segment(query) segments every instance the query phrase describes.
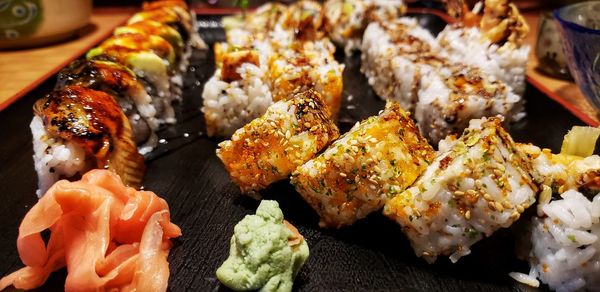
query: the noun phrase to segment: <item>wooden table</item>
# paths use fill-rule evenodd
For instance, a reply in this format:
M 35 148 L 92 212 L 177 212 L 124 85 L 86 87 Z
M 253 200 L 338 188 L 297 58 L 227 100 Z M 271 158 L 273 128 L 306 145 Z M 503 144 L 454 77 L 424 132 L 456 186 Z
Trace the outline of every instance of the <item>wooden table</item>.
M 115 27 L 125 22 L 133 12 L 140 9 L 136 7 L 126 8 L 96 8 L 93 12 L 90 25 L 82 29 L 77 38 L 44 47 L 20 50 L 0 51 L 0 110 L 2 110 L 40 84 L 74 59 L 85 53 L 90 48 L 103 39 L 110 35 Z

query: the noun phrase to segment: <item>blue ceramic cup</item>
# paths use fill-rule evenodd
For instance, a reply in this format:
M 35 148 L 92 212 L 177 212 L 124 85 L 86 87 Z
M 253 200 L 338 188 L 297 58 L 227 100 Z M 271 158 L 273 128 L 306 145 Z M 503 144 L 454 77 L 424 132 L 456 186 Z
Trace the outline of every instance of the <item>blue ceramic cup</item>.
M 570 71 L 578 85 L 585 95 L 596 108 L 600 109 L 600 1 L 589 1 L 563 7 L 555 10 L 554 15 L 560 25 L 560 30 L 562 37 L 563 48 Z

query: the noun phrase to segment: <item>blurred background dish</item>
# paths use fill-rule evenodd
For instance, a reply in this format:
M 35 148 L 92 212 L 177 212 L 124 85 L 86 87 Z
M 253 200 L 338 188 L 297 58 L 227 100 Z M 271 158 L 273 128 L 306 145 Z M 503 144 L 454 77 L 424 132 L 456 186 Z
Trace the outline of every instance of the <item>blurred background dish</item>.
M 591 1 L 571 5 L 554 10 L 554 15 L 560 25 L 560 31 L 562 36 L 564 53 L 565 53 L 570 70 L 576 82 L 585 95 L 596 108 L 600 108 L 600 1 Z
M 536 55 L 539 61 L 538 69 L 542 72 L 550 76 L 565 79 L 569 79 L 571 78 L 566 58 L 563 52 L 560 32 L 558 30 L 557 24 L 551 12 L 548 11 L 541 14 L 538 27 L 538 34 L 535 49 Z
M 37 46 L 66 39 L 77 34 L 78 30 L 84 27 L 89 23 L 92 9 L 92 0 L 0 0 L 0 49 L 9 49 Z

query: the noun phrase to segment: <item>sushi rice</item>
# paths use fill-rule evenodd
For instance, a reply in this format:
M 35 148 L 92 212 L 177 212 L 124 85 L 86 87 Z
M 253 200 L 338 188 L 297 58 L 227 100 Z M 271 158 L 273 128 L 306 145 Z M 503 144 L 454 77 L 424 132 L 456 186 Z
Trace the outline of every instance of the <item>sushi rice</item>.
M 526 45 L 516 47 L 510 43 L 500 46 L 493 44 L 488 40 L 483 37 L 480 30 L 476 28 L 467 28 L 459 26 L 448 25 L 436 38 L 442 48 L 445 56 L 451 61 L 455 63 L 462 63 L 479 68 L 491 77 L 501 81 L 512 88 L 517 95 L 522 96 L 525 89 L 525 73 L 530 47 Z
M 585 290 L 590 291 L 600 291 L 600 239 L 600 193 L 589 199 L 578 191 L 571 189 L 561 194 L 560 197 L 541 206 L 542 215 L 533 219 L 533 231 L 531 239 L 533 246 L 531 253 L 531 271 L 529 276 L 539 279 L 553 290 L 560 292 Z
M 499 229 L 508 227 L 518 219 L 525 210 L 534 203 L 538 187 L 530 176 L 531 166 L 528 157 L 517 149 L 513 140 L 501 126 L 502 120 L 498 117 L 471 120 L 470 124 L 459 139 L 449 137 L 441 142 L 435 161 L 430 165 L 412 187 L 391 199 L 384 207 L 384 214 L 402 226 L 404 232 L 410 240 L 416 255 L 424 258 L 429 262 L 434 262 L 439 255 L 448 255 L 453 263 L 458 261 L 461 257 L 470 254 L 470 246 Z
M 84 150 L 79 146 L 68 141 L 58 138 L 50 138 L 45 129 L 41 118 L 35 115 L 30 123 L 30 127 L 33 137 L 34 166 L 38 176 L 38 188 L 35 194 L 40 197 L 57 181 L 63 177 L 73 177 L 78 174 L 81 175 L 90 169 L 86 162 L 86 155 Z
M 432 148 L 421 135 L 409 115 L 403 111 L 398 103 L 389 101 L 381 113 L 358 123 L 320 155 L 312 159 L 296 169 L 292 175 L 291 182 L 302 196 L 321 217 L 320 226 L 337 228 L 348 225 L 382 208 L 389 198 L 405 189 L 412 184 L 434 158 L 435 153 Z
M 429 141 L 435 144 L 449 134 L 462 132 L 470 120 L 487 116 L 503 115 L 507 123 L 519 120 L 524 116 L 523 101 L 511 88 L 497 78 L 476 67 L 454 61 L 444 56 L 443 49 L 429 32 L 417 24 L 415 19 L 403 17 L 389 24 L 371 23 L 367 28 L 363 37 L 362 71 L 367 76 L 369 83 L 381 98 L 395 100 L 412 113 L 419 127 Z

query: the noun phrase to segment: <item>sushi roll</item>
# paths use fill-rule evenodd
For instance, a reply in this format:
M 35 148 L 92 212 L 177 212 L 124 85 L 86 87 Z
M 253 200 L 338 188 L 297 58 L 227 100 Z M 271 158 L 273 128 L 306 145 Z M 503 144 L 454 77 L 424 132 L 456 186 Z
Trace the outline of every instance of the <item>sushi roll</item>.
M 502 120 L 498 117 L 492 117 L 472 120 L 459 139 L 450 137 L 440 143 L 437 156 L 413 186 L 389 200 L 384 207 L 384 214 L 399 224 L 411 242 L 416 255 L 425 259 L 429 262 L 434 262 L 439 255 L 449 255 L 452 262 L 457 262 L 460 257 L 470 254 L 470 246 L 501 228 L 508 227 L 518 219 L 525 210 L 534 203 L 538 187 L 531 177 L 531 162 L 526 154 L 520 152 L 516 144 L 502 126 Z
M 415 117 L 421 130 L 425 133 L 427 138 L 435 144 L 448 135 L 454 133 L 458 133 L 467 127 L 471 119 L 499 115 L 505 116 L 508 123 L 520 120 L 524 115 L 523 100 L 501 81 L 494 80 L 475 67 L 455 64 L 432 71 L 420 78 L 420 86 L 417 92 L 418 100 L 415 106 Z
M 548 149 L 541 149 L 532 145 L 519 145 L 533 160 L 533 175 L 540 183 L 542 187 L 537 206 L 537 214 L 532 218 L 530 239 L 532 246 L 529 258 L 530 268 L 529 274 L 514 272 L 510 274 L 517 281 L 537 287 L 543 282 L 555 291 L 596 291 L 600 284 L 597 277 L 600 273 L 600 240 L 600 193 L 600 156 L 593 154 L 597 140 L 600 135 L 600 128 L 574 126 L 565 136 L 560 153 L 554 154 Z
M 45 97 L 37 101 L 34 106 L 34 117 L 30 125 L 33 135 L 34 161 L 39 180 L 37 194 L 41 197 L 51 185 L 60 179 L 76 179 L 92 168 L 108 169 L 118 174 L 126 185 L 139 188 L 141 185 L 145 169 L 143 157 L 138 153 L 129 122 L 127 118 L 113 96 L 103 92 L 79 86 L 73 85 L 54 91 Z
M 145 34 L 158 36 L 169 42 L 173 48 L 177 59 L 175 61 L 179 66 L 178 70 L 183 73 L 187 68 L 189 61 L 184 55 L 186 49 L 182 37 L 176 30 L 171 27 L 152 20 L 144 20 L 116 28 L 114 31 L 114 35 L 133 34 Z
M 418 25 L 415 19 L 409 18 L 400 18 L 393 22 L 385 24 L 376 22 L 369 24 L 364 33 L 361 52 L 361 70 L 366 76 L 377 95 L 386 100 L 390 99 L 399 102 L 406 111 L 413 112 L 418 99 L 417 94 L 421 76 L 426 75 L 445 64 L 445 59 L 438 57 L 439 47 L 432 34 Z
M 273 30 L 284 12 L 287 8 L 287 6 L 277 2 L 268 2 L 256 8 L 253 12 L 248 12 L 244 15 L 240 14 L 236 15 L 223 17 L 222 20 L 223 25 L 226 31 L 229 31 L 235 29 L 241 29 L 253 33 L 264 33 Z
M 533 218 L 532 227 L 532 246 L 530 262 L 531 270 L 529 275 L 521 278 L 527 278 L 534 286 L 539 285 L 538 278 L 553 290 L 560 291 L 596 291 L 600 286 L 600 230 L 600 193 L 588 198 L 574 189 L 570 189 L 549 202 L 541 203 L 539 216 Z
M 142 154 L 149 152 L 156 144 L 158 139 L 155 133 L 159 125 L 159 120 L 157 117 L 157 109 L 163 109 L 162 101 L 151 98 L 146 91 L 143 86 L 137 79 L 134 73 L 126 67 L 114 62 L 97 60 L 91 61 L 83 59 L 81 60 L 76 60 L 59 72 L 56 89 L 62 89 L 69 86 L 75 85 L 105 92 L 117 98 L 117 102 L 121 107 L 128 118 L 132 128 L 135 142 L 139 145 L 139 149 Z
M 316 1 L 306 0 L 300 0 L 287 7 L 283 12 L 278 22 L 283 30 L 293 33 L 294 39 L 302 41 L 314 41 L 325 37 L 323 28 L 324 24 L 324 13 L 322 5 Z
M 337 62 L 333 55 L 335 49 L 329 40 L 326 39 L 313 42 L 295 42 L 287 49 L 280 49 L 270 56 L 267 74 L 274 101 L 286 99 L 295 93 L 304 91 L 313 88 L 323 96 L 328 107 L 334 118 L 338 115 L 341 105 L 341 99 L 343 88 L 343 75 L 344 65 Z
M 388 101 L 384 110 L 377 116 L 371 117 L 355 125 L 351 130 L 336 141 L 323 153 L 297 168 L 292 175 L 291 182 L 302 196 L 321 217 L 320 226 L 337 228 L 349 225 L 375 211 L 381 209 L 388 200 L 396 194 L 403 191 L 415 181 L 435 157 L 435 152 L 419 132 L 411 118 L 396 102 Z
M 243 193 L 252 193 L 265 188 L 274 182 L 287 178 L 294 169 L 312 158 L 339 136 L 338 129 L 331 119 L 329 111 L 320 94 L 312 89 L 295 95 L 289 99 L 279 101 L 270 106 L 264 115 L 254 120 L 235 132 L 230 140 L 220 143 L 216 155 L 221 159 L 231 178 L 240 188 Z
M 143 11 L 134 14 L 128 21 L 129 24 L 145 20 L 150 20 L 157 21 L 163 24 L 168 25 L 174 28 L 179 32 L 188 48 L 204 49 L 208 48 L 199 35 L 195 14 L 191 11 L 189 9 L 185 1 L 164 0 L 162 1 L 157 1 L 147 2 L 143 4 Z
M 363 33 L 369 23 L 374 21 L 383 22 L 391 22 L 405 14 L 406 8 L 402 0 L 329 0 L 324 3 L 325 25 L 325 29 L 329 37 L 339 46 L 344 48 L 346 54 L 351 55 L 353 50 L 360 50 Z
M 458 133 L 467 127 L 469 120 L 487 116 L 504 115 L 507 123 L 520 120 L 524 115 L 523 100 L 506 84 L 476 67 L 458 63 L 444 57 L 438 44 L 431 34 L 419 26 L 414 19 L 402 18 L 390 24 L 371 23 L 365 32 L 363 40 L 362 70 L 380 98 L 396 100 L 405 108 L 413 113 L 418 125 L 428 140 L 435 144 L 449 134 Z
M 259 55 L 256 50 L 240 50 L 219 54 L 220 59 L 217 64 L 218 68 L 213 76 L 206 82 L 202 93 L 203 105 L 201 109 L 204 115 L 208 136 L 215 136 L 230 137 L 235 131 L 254 119 L 264 114 L 273 102 L 272 95 L 267 78 L 265 61 Z
M 594 153 L 596 142 L 600 136 L 600 128 L 575 126 L 564 137 L 560 153 L 556 154 L 552 153 L 549 149 L 541 149 L 532 145 L 524 145 L 520 146 L 532 159 L 534 172 L 532 173 L 537 182 L 548 187 L 555 193 L 562 193 L 570 189 L 575 189 L 590 197 L 600 192 L 600 156 Z
M 163 100 L 164 110 L 161 118 L 167 123 L 172 124 L 176 122 L 174 110 L 171 103 L 180 98 L 180 91 L 175 88 L 171 83 L 171 79 L 175 66 L 175 54 L 172 46 L 166 41 L 160 37 L 156 36 L 150 36 L 143 34 L 124 34 L 109 38 L 99 46 L 90 50 L 85 57 L 89 60 L 108 60 L 117 62 L 130 68 L 144 85 L 149 94 Z
M 476 6 L 473 12 L 469 11 L 463 1 L 452 1 L 457 8 L 452 11 L 461 20 L 455 24 L 449 25 L 438 35 L 437 39 L 445 54 L 451 61 L 463 63 L 467 65 L 478 67 L 484 72 L 502 81 L 512 88 L 519 97 L 523 95 L 525 88 L 525 73 L 530 47 L 526 43 L 525 39 L 529 31 L 527 23 L 515 5 L 505 0 L 498 1 L 486 0 L 483 5 Z

